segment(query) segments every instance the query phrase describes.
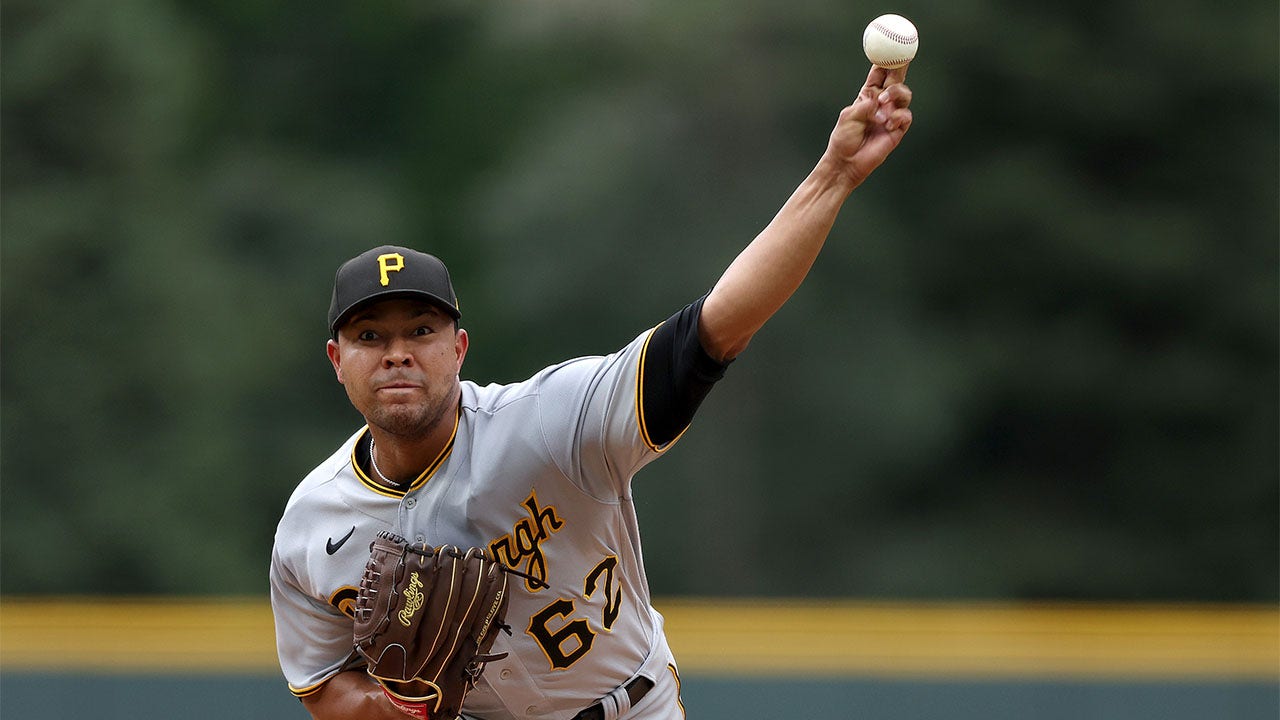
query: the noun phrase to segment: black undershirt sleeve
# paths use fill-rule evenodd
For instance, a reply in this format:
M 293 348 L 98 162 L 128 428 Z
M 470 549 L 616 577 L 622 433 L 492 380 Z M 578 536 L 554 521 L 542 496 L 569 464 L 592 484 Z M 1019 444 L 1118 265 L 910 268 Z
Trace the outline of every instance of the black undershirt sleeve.
M 723 377 L 729 363 L 720 363 L 707 354 L 699 339 L 698 326 L 701 308 L 707 296 L 703 296 L 674 315 L 653 331 L 645 351 L 642 370 L 641 417 L 643 430 L 649 443 L 660 448 L 675 440 L 690 424 L 695 413 L 715 383 Z

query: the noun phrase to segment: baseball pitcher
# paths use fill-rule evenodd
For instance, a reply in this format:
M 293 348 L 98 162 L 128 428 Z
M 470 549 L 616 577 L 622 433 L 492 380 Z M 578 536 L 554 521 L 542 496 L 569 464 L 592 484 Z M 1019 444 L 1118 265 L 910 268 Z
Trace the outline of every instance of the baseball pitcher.
M 269 571 L 280 663 L 289 687 L 315 719 L 433 718 L 545 718 L 549 720 L 670 720 L 684 717 L 677 664 L 650 599 L 632 496 L 632 477 L 680 439 L 712 385 L 806 277 L 846 199 L 900 142 L 913 121 L 905 69 L 872 68 L 856 99 L 841 112 L 820 160 L 764 230 L 733 261 L 711 291 L 610 354 L 555 363 L 520 383 L 483 385 L 459 379 L 469 344 L 451 277 L 441 260 L 411 248 L 373 247 L 340 265 L 333 285 L 327 352 L 338 381 L 366 422 L 304 478 L 290 497 L 278 527 Z

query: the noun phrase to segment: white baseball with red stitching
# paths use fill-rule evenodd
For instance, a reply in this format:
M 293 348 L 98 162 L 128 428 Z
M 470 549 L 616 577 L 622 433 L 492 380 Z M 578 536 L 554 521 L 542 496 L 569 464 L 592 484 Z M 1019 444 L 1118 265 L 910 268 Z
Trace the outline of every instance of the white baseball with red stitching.
M 898 68 L 907 64 L 915 57 L 918 47 L 918 32 L 913 23 L 905 17 L 895 14 L 886 14 L 878 17 L 869 24 L 864 32 L 863 47 L 867 58 L 875 65 L 888 69 Z

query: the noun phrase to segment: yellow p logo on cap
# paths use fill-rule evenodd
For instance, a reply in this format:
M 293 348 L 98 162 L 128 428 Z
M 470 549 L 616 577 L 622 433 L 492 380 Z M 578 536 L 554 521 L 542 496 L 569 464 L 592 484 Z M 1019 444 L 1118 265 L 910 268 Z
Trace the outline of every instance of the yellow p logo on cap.
M 378 256 L 377 260 L 380 268 L 380 277 L 382 286 L 388 286 L 390 283 L 389 272 L 396 272 L 401 271 L 404 267 L 404 259 L 402 255 L 398 253 L 391 253 Z

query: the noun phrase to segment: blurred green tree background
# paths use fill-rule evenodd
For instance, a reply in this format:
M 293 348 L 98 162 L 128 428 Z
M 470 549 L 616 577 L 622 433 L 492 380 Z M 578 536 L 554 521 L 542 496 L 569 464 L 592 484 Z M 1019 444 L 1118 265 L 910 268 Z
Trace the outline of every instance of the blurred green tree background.
M 275 523 L 293 486 L 359 424 L 323 354 L 331 276 L 341 261 L 376 243 L 412 244 L 451 263 L 472 341 L 465 377 L 511 382 L 563 357 L 609 352 L 707 290 L 816 162 L 836 115 L 865 77 L 861 29 L 887 10 L 914 18 L 924 40 L 911 74 L 916 122 L 904 145 L 847 206 L 808 282 L 732 368 L 682 442 L 635 481 L 655 593 L 947 598 L 1275 601 L 1278 594 L 1278 108 L 1277 6 L 1274 0 L 1040 3 L 910 0 L 892 7 L 824 0 L 479 2 L 390 0 L 328 5 L 290 1 L 10 0 L 3 4 L 0 343 L 0 593 L 262 594 Z M 89 556 L 73 575 L 50 572 L 49 546 Z

